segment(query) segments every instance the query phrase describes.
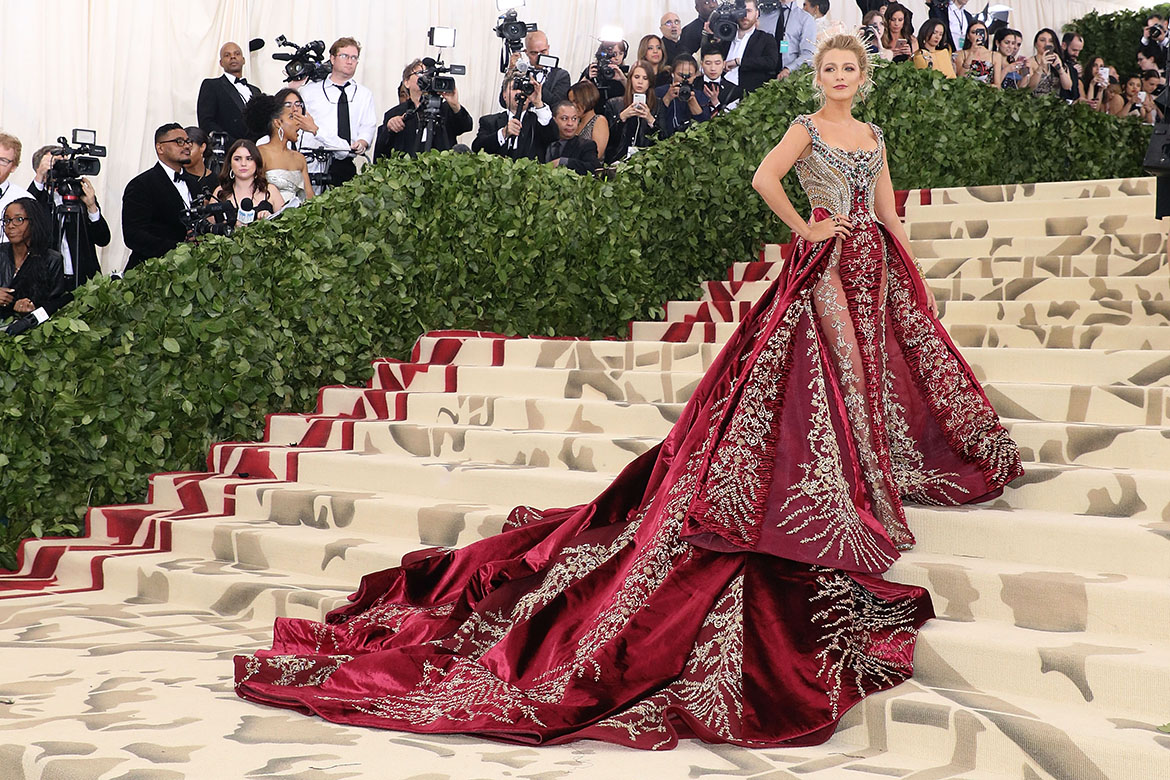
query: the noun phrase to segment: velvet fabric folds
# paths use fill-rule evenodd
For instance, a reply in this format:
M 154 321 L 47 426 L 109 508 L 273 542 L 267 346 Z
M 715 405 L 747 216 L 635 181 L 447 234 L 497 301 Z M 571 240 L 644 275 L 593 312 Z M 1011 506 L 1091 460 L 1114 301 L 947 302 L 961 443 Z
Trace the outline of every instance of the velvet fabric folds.
M 802 245 L 716 358 L 666 440 L 634 461 L 592 503 L 558 510 L 515 509 L 504 532 L 458 550 L 430 549 L 407 556 L 401 566 L 365 576 L 349 604 L 329 614 L 324 623 L 278 618 L 272 649 L 236 658 L 236 692 L 250 700 L 319 715 L 333 721 L 426 733 L 463 732 L 534 745 L 588 738 L 648 749 L 670 749 L 681 736 L 754 747 L 812 744 L 828 739 L 841 715 L 863 697 L 910 677 L 917 629 L 934 614 L 924 589 L 885 582 L 879 576 L 912 542 L 901 501 L 957 504 L 993 496 L 1022 471 L 1017 450 L 955 346 L 926 307 L 923 284 L 905 252 L 872 216 L 874 184 L 883 159 L 880 130 L 877 153 L 834 150 L 814 135 L 813 152 L 796 167 L 815 207 L 814 219 L 848 212 L 857 227 L 851 239 Z

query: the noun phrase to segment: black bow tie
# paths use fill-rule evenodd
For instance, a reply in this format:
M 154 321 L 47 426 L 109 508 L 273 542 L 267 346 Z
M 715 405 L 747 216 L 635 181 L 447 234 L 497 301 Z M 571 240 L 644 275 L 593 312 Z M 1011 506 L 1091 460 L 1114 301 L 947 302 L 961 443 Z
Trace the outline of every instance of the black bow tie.
M 248 81 L 244 78 L 236 78 L 235 80 L 235 84 L 242 84 L 246 86 L 248 86 Z
M 174 172 L 173 178 L 176 183 L 183 181 L 182 172 Z

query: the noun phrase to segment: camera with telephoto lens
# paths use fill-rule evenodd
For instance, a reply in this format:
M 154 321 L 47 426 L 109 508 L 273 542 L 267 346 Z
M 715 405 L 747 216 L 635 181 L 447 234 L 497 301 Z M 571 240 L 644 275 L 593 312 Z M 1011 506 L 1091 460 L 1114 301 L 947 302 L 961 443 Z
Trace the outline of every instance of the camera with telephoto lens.
M 528 33 L 537 31 L 537 25 L 533 23 L 526 23 L 518 19 L 518 13 L 514 8 L 499 17 L 497 25 L 494 29 L 495 34 L 502 39 L 507 50 L 511 52 L 517 52 L 522 50 L 524 40 Z
M 191 205 L 181 216 L 182 223 L 189 234 L 196 236 L 212 235 L 229 236 L 233 234 L 237 218 L 237 208 L 229 201 L 208 201 L 209 192 L 205 189 L 192 194 Z
M 612 63 L 615 57 L 609 46 L 603 43 L 598 49 L 595 55 L 596 72 L 598 80 L 612 80 L 615 75 L 615 68 Z
M 534 93 L 535 87 L 528 62 L 522 59 L 517 65 L 515 69 L 511 80 L 510 89 L 515 91 L 519 91 L 521 100 L 526 99 Z
M 276 38 L 275 42 L 280 46 L 295 49 L 294 53 L 277 52 L 272 55 L 274 60 L 288 62 L 284 68 L 285 80 L 289 82 L 302 80 L 313 81 L 324 81 L 332 71 L 332 64 L 325 61 L 325 43 L 320 40 L 312 41 L 302 46 L 291 42 L 283 35 Z
M 745 0 L 736 0 L 732 2 L 721 2 L 711 14 L 708 21 L 711 32 L 716 39 L 725 42 L 733 41 L 737 36 L 739 22 L 746 18 L 747 12 Z
M 59 147 L 52 152 L 53 156 L 65 158 L 56 160 L 49 169 L 46 179 L 46 189 L 58 193 L 62 199 L 61 211 L 80 213 L 82 190 L 81 176 L 96 176 L 101 171 L 100 158 L 107 155 L 106 147 L 96 145 L 96 131 L 75 128 L 72 132 L 72 147 L 64 136 L 57 138 Z

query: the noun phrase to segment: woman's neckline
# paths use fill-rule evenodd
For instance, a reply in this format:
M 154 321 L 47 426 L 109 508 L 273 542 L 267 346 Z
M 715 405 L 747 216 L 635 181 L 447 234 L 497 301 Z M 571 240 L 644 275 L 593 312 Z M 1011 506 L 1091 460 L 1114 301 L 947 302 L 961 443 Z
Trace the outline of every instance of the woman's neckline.
M 804 115 L 812 126 L 815 132 L 813 140 L 828 148 L 848 154 L 865 153 L 871 154 L 881 149 L 880 141 L 876 137 L 877 133 L 874 133 L 876 146 L 872 149 L 866 149 L 860 148 L 851 150 L 843 147 L 830 144 L 824 140 L 819 129 L 816 124 L 811 115 Z M 871 123 L 863 123 L 868 127 L 873 131 Z

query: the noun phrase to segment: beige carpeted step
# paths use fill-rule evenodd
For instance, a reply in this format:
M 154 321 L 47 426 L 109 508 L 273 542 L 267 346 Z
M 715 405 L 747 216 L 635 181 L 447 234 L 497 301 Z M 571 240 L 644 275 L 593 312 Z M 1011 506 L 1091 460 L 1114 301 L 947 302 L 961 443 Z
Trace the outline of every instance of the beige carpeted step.
M 922 207 L 916 198 L 909 198 L 906 205 L 906 219 L 909 224 L 915 224 L 922 220 L 953 220 L 957 221 L 980 220 L 994 221 L 1022 219 L 1045 219 L 1053 216 L 1083 218 L 1093 218 L 1109 215 L 1131 215 L 1153 217 L 1155 213 L 1155 196 L 1131 196 L 1118 195 L 1109 197 L 1076 199 L 1028 199 L 996 203 L 992 202 L 936 203 Z
M 1043 217 L 1022 217 L 1015 215 L 1006 218 L 986 219 L 972 217 L 946 218 L 941 215 L 925 217 L 909 223 L 908 235 L 911 241 L 934 241 L 952 239 L 1016 239 L 1030 237 L 1094 237 L 1155 234 L 1166 234 L 1152 207 L 1147 214 L 1134 212 L 1117 216 L 1108 212 L 1082 216 L 1069 215 L 1059 206 Z

